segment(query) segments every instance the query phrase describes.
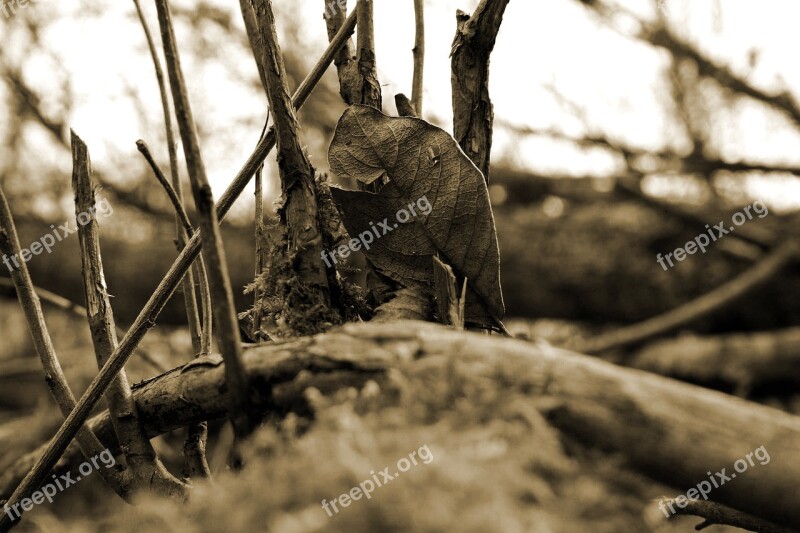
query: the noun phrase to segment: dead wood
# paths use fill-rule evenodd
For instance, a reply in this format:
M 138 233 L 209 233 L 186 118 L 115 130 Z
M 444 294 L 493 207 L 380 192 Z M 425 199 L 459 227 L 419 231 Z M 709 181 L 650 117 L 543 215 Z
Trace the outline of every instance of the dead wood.
M 754 386 L 771 382 L 788 381 L 800 384 L 800 327 L 777 331 L 710 336 L 682 335 L 677 338 L 658 341 L 646 346 L 635 355 L 630 363 L 633 367 L 698 383 L 720 381 L 735 385 L 739 394 L 744 395 Z
M 499 30 L 504 12 L 509 0 L 482 0 L 471 17 L 462 11 L 457 12 L 457 31 L 451 50 L 452 61 L 451 66 L 452 103 L 454 115 L 454 136 L 463 150 L 483 173 L 488 184 L 493 130 L 494 111 L 489 95 L 489 62 Z
M 796 480 L 800 478 L 800 418 L 731 396 L 635 370 L 618 367 L 592 357 L 512 339 L 456 331 L 430 323 L 402 322 L 349 324 L 325 334 L 246 349 L 245 363 L 256 384 L 273 389 L 273 397 L 258 406 L 275 413 L 309 413 L 303 390 L 313 386 L 325 393 L 385 378 L 390 370 L 401 370 L 408 365 L 426 364 L 434 371 L 447 372 L 448 364 L 464 365 L 476 381 L 489 380 L 526 393 L 556 428 L 589 445 L 619 454 L 639 470 L 685 491 L 709 476 L 705 472 L 728 468 L 747 451 L 763 445 L 772 457 L 769 465 L 759 465 L 714 490 L 711 497 L 716 501 L 769 521 L 800 528 L 800 509 L 796 504 Z M 146 432 L 152 437 L 201 420 L 226 416 L 226 398 L 219 392 L 225 381 L 221 357 L 210 355 L 134 388 Z M 0 476 L 0 495 L 14 486 L 39 454 L 39 450 L 24 457 Z M 107 413 L 93 419 L 91 425 L 106 444 L 114 445 Z M 72 447 L 67 460 L 76 453 Z

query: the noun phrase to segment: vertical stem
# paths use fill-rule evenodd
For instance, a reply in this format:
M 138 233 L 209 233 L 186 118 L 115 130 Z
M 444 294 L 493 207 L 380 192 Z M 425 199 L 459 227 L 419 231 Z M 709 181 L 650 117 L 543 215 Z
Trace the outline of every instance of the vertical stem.
M 285 204 L 281 211 L 281 218 L 288 228 L 290 252 L 295 256 L 295 269 L 299 278 L 310 292 L 309 302 L 330 307 L 329 290 L 327 272 L 322 262 L 323 241 L 317 218 L 317 206 L 314 183 L 314 171 L 300 144 L 297 133 L 298 127 L 297 120 L 288 90 L 287 77 L 275 26 L 271 0 L 255 0 L 255 14 L 264 48 L 263 62 L 266 73 L 267 89 L 277 142 L 278 160 L 282 189 L 285 196 Z
M 72 186 L 75 196 L 75 209 L 81 255 L 82 270 L 88 322 L 99 368 L 101 368 L 118 346 L 114 316 L 105 281 L 99 239 L 98 225 L 93 215 L 96 204 L 94 186 L 92 182 L 90 157 L 86 145 L 73 131 L 71 137 L 73 164 Z M 160 494 L 177 497 L 182 497 L 185 486 L 169 473 L 158 458 L 149 440 L 143 433 L 127 375 L 123 367 L 107 390 L 106 397 L 113 426 L 128 466 L 126 477 L 130 482 L 130 490 L 136 491 L 148 489 Z
M 425 45 L 424 3 L 424 0 L 414 0 L 415 16 L 415 45 L 413 50 L 414 64 L 412 91 L 412 96 L 411 100 L 417 116 L 422 116 L 424 67 Z
M 3 261 L 9 270 L 37 352 L 41 360 L 45 376 L 45 382 L 65 418 L 74 410 L 76 403 L 57 356 L 47 328 L 39 299 L 35 291 L 26 263 L 20 256 L 20 245 L 13 218 L 4 193 L 0 186 L 0 251 L 3 255 Z M 77 433 L 78 444 L 87 460 L 100 455 L 105 449 L 93 432 L 85 425 L 81 425 Z M 106 483 L 120 496 L 127 497 L 128 493 L 124 486 L 119 472 L 111 469 L 100 469 L 99 472 Z M 15 503 L 30 495 L 36 487 L 20 485 L 9 500 L 10 503 Z M 0 531 L 6 519 L 5 515 L 0 515 Z
M 156 0 L 156 4 L 173 100 L 199 220 L 203 254 L 208 272 L 214 311 L 217 341 L 224 360 L 231 420 L 238 440 L 245 438 L 255 426 L 250 406 L 250 384 L 243 362 L 243 353 L 238 322 L 219 224 L 212 193 L 201 154 L 194 121 L 182 72 L 167 0 Z
M 482 172 L 488 185 L 494 118 L 493 107 L 489 94 L 489 61 L 503 17 L 504 12 L 509 0 L 481 0 L 472 17 L 459 10 L 457 14 L 457 32 L 452 46 L 451 74 L 452 96 L 454 119 L 454 137 L 466 154 Z
M 192 344 L 195 355 L 208 354 L 211 349 L 213 322 L 211 317 L 212 309 L 207 274 L 202 257 L 194 263 L 182 282 L 182 290 Z M 153 38 L 138 0 L 133 0 L 146 38 L 154 67 L 162 105 L 168 149 L 172 187 L 177 200 L 173 202 L 176 207 L 176 246 L 179 252 L 185 248 L 188 237 L 192 232 L 185 228 L 185 221 L 181 220 L 181 210 L 185 216 L 183 209 L 183 195 L 178 166 L 177 147 L 174 136 L 169 98 L 161 64 Z M 186 461 L 196 466 L 186 469 L 210 478 L 210 471 L 207 467 L 207 462 L 204 456 L 185 455 Z M 195 438 L 207 439 L 207 423 L 202 423 L 189 428 L 189 433 Z M 197 299 L 198 285 L 201 299 L 202 315 L 198 311 Z M 192 452 L 204 449 L 204 446 L 189 447 Z
M 374 38 L 373 0 L 358 0 L 357 11 L 358 16 L 357 39 L 357 61 L 359 72 L 361 76 L 361 84 L 359 88 L 359 103 L 382 110 L 382 103 L 381 88 L 377 79 L 375 45 Z
M 261 275 L 264 269 L 263 230 L 264 213 L 263 210 L 263 164 L 257 171 L 255 175 L 255 221 L 254 225 L 255 239 L 255 276 L 257 277 Z M 261 313 L 258 307 L 262 297 L 262 291 L 257 285 L 254 294 L 254 302 L 255 304 L 252 317 L 253 325 L 253 334 L 255 340 L 260 340 L 259 332 L 261 327 Z

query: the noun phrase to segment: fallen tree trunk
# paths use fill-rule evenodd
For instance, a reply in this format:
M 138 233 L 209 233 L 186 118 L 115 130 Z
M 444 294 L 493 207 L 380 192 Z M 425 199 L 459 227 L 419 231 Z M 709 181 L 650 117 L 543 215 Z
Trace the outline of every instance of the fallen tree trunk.
M 623 368 L 589 357 L 529 342 L 462 332 L 423 322 L 398 322 L 379 324 L 348 324 L 327 334 L 246 349 L 244 364 L 262 394 L 259 407 L 276 413 L 296 412 L 303 414 L 308 408 L 302 392 L 311 385 L 324 392 L 359 385 L 371 379 L 381 382 L 390 368 L 402 371 L 423 357 L 428 371 L 447 376 L 452 364 L 468 367 L 476 382 L 492 382 L 516 389 L 536 400 L 552 425 L 583 443 L 620 454 L 634 467 L 685 492 L 709 477 L 707 471 L 733 470 L 733 464 L 754 449 L 764 446 L 771 458 L 767 466 L 758 464 L 711 492 L 710 498 L 748 513 L 784 525 L 800 528 L 800 515 L 795 488 L 800 475 L 800 418 L 774 409 L 637 370 Z M 221 357 L 209 355 L 133 388 L 147 434 L 154 436 L 203 420 L 223 417 L 227 408 Z M 2 471 L 0 494 L 9 494 L 32 465 L 39 452 L 33 452 Z M 107 412 L 92 419 L 91 426 L 107 446 L 116 446 Z M 72 447 L 61 463 L 63 469 L 71 458 L 80 459 Z
M 635 355 L 630 366 L 668 376 L 699 383 L 707 383 L 717 380 L 736 385 L 743 395 L 754 386 L 770 382 L 785 381 L 800 384 L 800 328 L 790 328 L 785 330 L 766 332 L 712 336 L 683 335 L 675 339 L 657 341 L 648 345 Z

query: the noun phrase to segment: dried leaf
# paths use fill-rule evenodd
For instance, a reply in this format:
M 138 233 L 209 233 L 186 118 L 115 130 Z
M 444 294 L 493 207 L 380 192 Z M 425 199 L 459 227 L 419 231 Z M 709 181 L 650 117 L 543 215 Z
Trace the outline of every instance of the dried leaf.
M 493 216 L 484 177 L 449 134 L 423 120 L 410 117 L 389 117 L 368 106 L 350 106 L 340 119 L 329 151 L 329 160 L 332 171 L 341 178 L 351 178 L 366 184 L 380 180 L 385 184 L 377 194 L 331 188 L 334 200 L 342 212 L 345 225 L 352 237 L 360 240 L 365 254 L 382 273 L 407 286 L 418 284 L 430 287 L 434 281 L 432 257 L 437 251 L 459 275 L 468 279 L 466 318 L 469 322 L 490 325 L 502 318 L 504 310 L 499 274 L 499 254 Z M 417 213 L 405 220 L 400 210 L 410 213 Z

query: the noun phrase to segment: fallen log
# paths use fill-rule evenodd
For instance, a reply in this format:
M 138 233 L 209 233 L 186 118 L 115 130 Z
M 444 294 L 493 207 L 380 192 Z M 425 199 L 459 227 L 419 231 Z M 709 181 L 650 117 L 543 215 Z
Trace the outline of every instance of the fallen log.
M 709 336 L 683 335 L 674 339 L 657 341 L 646 346 L 633 357 L 630 366 L 667 376 L 699 383 L 719 381 L 735 385 L 740 394 L 744 395 L 754 386 L 770 382 L 785 381 L 800 384 L 800 328 L 790 328 L 785 330 L 766 332 Z
M 475 380 L 513 388 L 534 400 L 553 426 L 585 444 L 620 454 L 636 469 L 684 491 L 709 478 L 708 471 L 733 470 L 733 463 L 762 445 L 770 455 L 770 462 L 756 466 L 712 491 L 709 498 L 762 519 L 800 529 L 800 508 L 797 504 L 796 483 L 800 476 L 800 418 L 778 410 L 637 370 L 618 367 L 597 359 L 540 344 L 458 331 L 424 322 L 398 322 L 378 324 L 349 324 L 325 334 L 246 349 L 245 365 L 262 395 L 257 403 L 264 411 L 304 413 L 308 408 L 302 391 L 313 385 L 324 393 L 374 380 L 380 383 L 390 369 L 402 371 L 424 357 L 427 371 L 446 378 L 453 363 L 469 369 Z M 151 437 L 204 420 L 223 417 L 227 408 L 221 357 L 209 355 L 134 387 L 134 392 L 146 433 Z M 31 466 L 40 452 L 33 452 L 5 469 L 0 477 L 0 495 L 9 494 Z M 116 446 L 107 412 L 92 419 L 91 425 L 105 445 Z M 61 469 L 72 459 L 80 459 L 72 447 L 62 460 Z

